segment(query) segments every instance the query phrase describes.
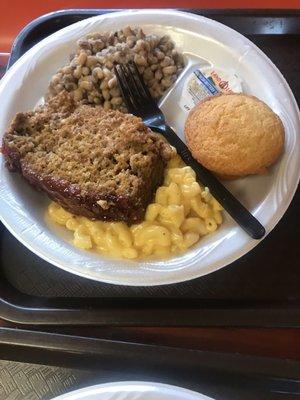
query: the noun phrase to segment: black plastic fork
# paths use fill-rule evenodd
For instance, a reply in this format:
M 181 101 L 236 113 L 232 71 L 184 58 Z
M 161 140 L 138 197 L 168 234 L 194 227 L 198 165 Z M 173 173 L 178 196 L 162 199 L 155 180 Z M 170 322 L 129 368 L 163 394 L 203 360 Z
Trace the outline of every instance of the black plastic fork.
M 255 217 L 225 188 L 212 173 L 196 161 L 186 145 L 166 123 L 164 115 L 153 99 L 140 74 L 137 67 L 133 61 L 127 64 L 119 64 L 114 67 L 116 75 L 124 101 L 129 112 L 142 118 L 143 122 L 150 128 L 160 133 L 167 139 L 170 144 L 176 148 L 177 152 L 186 164 L 190 166 L 195 172 L 198 180 L 205 186 L 209 188 L 210 192 L 237 223 L 254 239 L 261 239 L 265 234 L 265 229 Z

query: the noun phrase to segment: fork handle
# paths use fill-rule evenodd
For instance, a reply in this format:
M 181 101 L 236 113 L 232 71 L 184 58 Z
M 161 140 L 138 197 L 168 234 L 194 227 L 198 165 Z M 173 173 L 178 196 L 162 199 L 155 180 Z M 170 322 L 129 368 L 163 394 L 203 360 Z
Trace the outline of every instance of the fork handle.
M 168 125 L 162 125 L 158 127 L 152 127 L 152 129 L 160 132 L 168 141 L 171 145 L 175 147 L 178 153 L 186 164 L 192 167 L 196 174 L 197 178 L 204 186 L 208 187 L 211 193 L 216 199 L 237 223 L 254 239 L 261 239 L 265 234 L 265 229 L 259 221 L 234 197 L 219 181 L 213 174 L 194 159 L 190 151 L 186 145 Z

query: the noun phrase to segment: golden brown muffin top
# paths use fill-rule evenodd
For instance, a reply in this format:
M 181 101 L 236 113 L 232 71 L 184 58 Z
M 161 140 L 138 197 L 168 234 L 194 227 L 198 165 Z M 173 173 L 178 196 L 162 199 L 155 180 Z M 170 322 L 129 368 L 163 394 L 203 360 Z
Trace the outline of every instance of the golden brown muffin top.
M 265 103 L 253 96 L 242 94 L 221 94 L 206 99 L 198 104 L 189 114 L 185 127 L 185 133 L 188 145 L 194 157 L 204 166 L 222 177 L 236 177 L 265 172 L 267 167 L 274 163 L 283 150 L 284 142 L 284 127 L 279 117 Z

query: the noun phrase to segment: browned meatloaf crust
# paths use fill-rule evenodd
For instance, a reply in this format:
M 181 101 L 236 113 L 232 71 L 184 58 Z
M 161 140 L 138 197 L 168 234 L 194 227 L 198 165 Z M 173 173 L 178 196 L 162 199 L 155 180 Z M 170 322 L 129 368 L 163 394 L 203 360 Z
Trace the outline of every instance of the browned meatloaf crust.
M 8 170 L 19 172 L 30 184 L 47 193 L 49 197 L 60 204 L 71 213 L 97 219 L 112 221 L 124 221 L 128 223 L 134 223 L 142 220 L 146 207 L 152 200 L 155 190 L 162 183 L 165 165 L 171 154 L 170 146 L 158 135 L 154 133 L 142 123 L 141 119 L 131 115 L 112 110 L 106 111 L 101 107 L 97 107 L 75 103 L 67 92 L 63 92 L 35 111 L 17 114 L 3 138 L 2 150 Z

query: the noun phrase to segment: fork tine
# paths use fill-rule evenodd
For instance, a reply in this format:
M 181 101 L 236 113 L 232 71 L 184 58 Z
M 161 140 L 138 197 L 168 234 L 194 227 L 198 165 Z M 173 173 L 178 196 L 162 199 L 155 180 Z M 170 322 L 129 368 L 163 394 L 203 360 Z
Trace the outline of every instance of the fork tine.
M 137 110 L 142 106 L 144 101 L 145 101 L 141 96 L 140 91 L 135 81 L 131 71 L 128 64 L 121 64 L 120 67 L 121 72 L 122 70 L 123 82 L 124 86 L 126 87 L 129 92 L 131 97 L 131 101 L 133 105 Z
M 136 93 L 136 97 L 140 104 L 143 105 L 146 103 L 144 102 L 149 100 L 148 99 L 142 86 L 141 85 L 141 77 L 135 73 L 137 72 L 132 68 L 132 64 L 128 62 L 127 67 L 128 73 L 130 80 L 130 84 L 133 89 L 134 87 L 134 89 Z
M 129 112 L 142 116 L 145 118 L 148 114 L 153 112 L 157 113 L 161 113 L 156 103 L 152 97 L 139 72 L 136 65 L 133 61 L 126 64 L 119 64 L 114 67 L 117 79 L 119 83 L 123 98 Z
M 127 80 L 126 73 L 124 66 L 120 64 L 119 64 L 114 67 L 114 69 L 119 85 L 122 95 L 124 101 L 129 112 L 133 112 L 133 111 L 136 107 L 133 102 L 134 96 L 133 96 L 129 85 L 128 84 Z
M 129 64 L 129 68 L 131 72 L 138 87 L 138 89 L 140 93 L 143 93 L 144 100 L 150 101 L 156 105 L 156 104 L 151 95 L 147 86 L 146 86 L 142 77 L 138 70 L 138 69 L 134 61 L 130 61 Z
M 133 99 L 134 104 L 135 104 L 137 109 L 138 109 L 142 106 L 145 101 L 143 97 L 143 95 L 140 91 L 139 87 L 136 82 L 135 78 L 130 68 L 129 64 L 126 64 L 121 67 L 124 72 L 126 79 L 126 83 L 131 92 Z

